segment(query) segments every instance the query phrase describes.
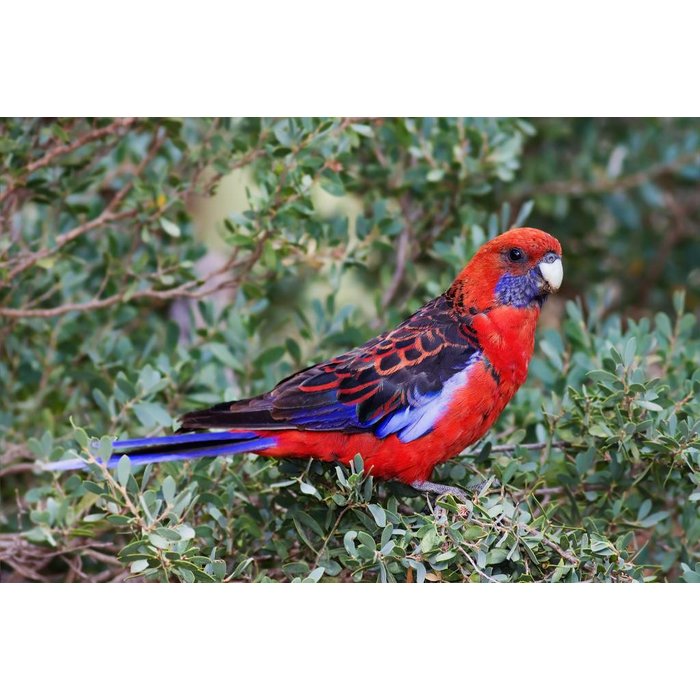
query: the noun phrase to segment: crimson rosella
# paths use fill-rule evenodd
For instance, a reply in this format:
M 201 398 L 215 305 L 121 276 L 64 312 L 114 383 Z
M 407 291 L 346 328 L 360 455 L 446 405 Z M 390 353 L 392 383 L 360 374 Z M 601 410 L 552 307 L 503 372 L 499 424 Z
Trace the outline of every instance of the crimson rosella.
M 398 326 L 341 355 L 287 377 L 267 393 L 252 398 L 219 404 L 184 415 L 179 433 L 170 436 L 116 441 L 109 466 L 115 465 L 122 454 L 128 454 L 132 465 L 252 452 L 269 457 L 316 458 L 323 461 L 349 463 L 358 452 L 363 458 L 365 470 L 382 479 L 397 479 L 423 491 L 465 496 L 461 489 L 428 481 L 436 465 L 458 454 L 486 433 L 524 381 L 534 348 L 535 328 L 545 297 L 559 289 L 563 276 L 561 244 L 552 236 L 534 228 L 516 228 L 500 235 L 483 245 L 445 293 L 426 304 Z M 54 469 L 76 468 L 85 465 L 80 459 L 49 464 Z

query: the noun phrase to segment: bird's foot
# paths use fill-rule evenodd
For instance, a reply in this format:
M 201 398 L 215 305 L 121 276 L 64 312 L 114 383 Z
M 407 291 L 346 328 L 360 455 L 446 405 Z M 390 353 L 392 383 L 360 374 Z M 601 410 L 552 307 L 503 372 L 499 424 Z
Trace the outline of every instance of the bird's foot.
M 417 480 L 410 484 L 412 488 L 419 491 L 439 496 L 448 494 L 466 503 L 470 500 L 467 492 L 460 488 L 434 482 Z
M 471 487 L 466 491 L 458 487 L 443 484 L 429 481 L 415 481 L 410 484 L 413 489 L 438 496 L 448 494 L 452 495 L 457 499 L 463 502 L 469 502 L 474 496 L 479 494 L 482 490 L 495 484 L 499 485 L 494 476 Z M 470 499 L 470 492 L 472 495 Z

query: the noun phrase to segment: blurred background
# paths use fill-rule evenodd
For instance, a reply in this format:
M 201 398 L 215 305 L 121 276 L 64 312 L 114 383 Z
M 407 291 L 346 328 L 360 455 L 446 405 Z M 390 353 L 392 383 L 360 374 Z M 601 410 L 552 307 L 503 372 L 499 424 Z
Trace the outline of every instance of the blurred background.
M 628 326 L 644 338 L 636 320 L 656 317 L 661 331 L 670 326 L 675 291 L 685 292 L 685 309 L 697 317 L 700 307 L 700 119 L 340 118 L 94 119 L 0 119 L 0 527 L 9 533 L 30 532 L 34 541 L 46 544 L 68 537 L 85 514 L 84 490 L 65 493 L 59 483 L 36 471 L 36 460 L 56 459 L 76 443 L 72 422 L 94 435 L 142 435 L 172 429 L 184 411 L 265 391 L 285 375 L 362 342 L 399 321 L 445 290 L 482 242 L 512 227 L 527 225 L 547 230 L 562 242 L 565 274 L 563 289 L 545 307 L 540 333 L 553 332 L 539 347 L 530 381 L 505 419 L 508 436 L 518 427 L 533 441 L 550 430 L 538 390 L 563 395 L 572 380 L 578 387 Z M 608 319 L 611 339 L 595 351 L 590 341 L 575 373 L 558 335 L 567 312 L 580 325 L 581 309 L 594 336 Z M 665 371 L 673 373 L 673 347 L 680 335 L 669 330 L 659 343 L 673 337 Z M 561 456 L 557 469 L 572 469 L 572 454 Z M 685 371 L 691 376 L 698 364 L 688 353 Z M 650 376 L 662 372 L 658 361 L 649 367 Z M 677 551 L 667 570 L 684 557 Z
M 700 121 L 692 119 L 546 119 L 388 119 L 360 120 L 350 124 L 352 163 L 345 161 L 344 146 L 321 178 L 311 171 L 308 201 L 325 235 L 317 239 L 308 231 L 294 234 L 295 246 L 285 247 L 285 263 L 266 286 L 266 298 L 275 302 L 270 318 L 276 328 L 296 308 L 332 295 L 335 306 L 360 308 L 374 330 L 395 322 L 428 298 L 440 293 L 483 240 L 514 226 L 526 224 L 549 231 L 560 239 L 565 251 L 566 283 L 563 294 L 549 302 L 543 323 L 556 324 L 567 298 L 595 298 L 596 313 L 622 312 L 633 319 L 671 308 L 672 291 L 686 288 L 688 309 L 697 309 L 700 290 Z M 194 200 L 189 206 L 196 236 L 206 244 L 209 254 L 199 269 L 205 271 L 228 254 L 227 231 L 240 224 L 252 198 L 260 197 L 260 166 L 269 167 L 265 161 L 242 166 L 221 179 L 215 196 Z M 339 342 L 361 342 L 363 333 Z
M 566 284 L 561 296 L 552 300 L 545 311 L 545 323 L 556 323 L 566 298 L 595 296 L 598 312 L 618 311 L 635 318 L 671 308 L 672 290 L 687 289 L 687 307 L 697 309 L 700 290 L 700 136 L 698 119 L 560 119 L 517 120 L 373 120 L 371 137 L 359 138 L 355 153 L 362 161 L 345 171 L 340 160 L 332 182 L 314 182 L 309 191 L 312 206 L 330 233 L 324 243 L 296 258 L 291 269 L 302 270 L 301 275 L 284 272 L 267 288 L 279 310 L 275 325 L 303 300 L 324 299 L 332 290 L 336 305 L 361 307 L 364 314 L 377 315 L 371 324 L 376 329 L 405 315 L 407 299 L 416 307 L 423 300 L 442 291 L 481 241 L 513 226 L 525 224 L 548 230 L 561 240 L 566 254 Z M 198 200 L 189 207 L 196 233 L 211 251 L 201 270 L 227 255 L 225 220 L 242 216 L 249 206 L 247 196 L 256 194 L 256 169 L 253 163 L 223 177 L 215 197 Z

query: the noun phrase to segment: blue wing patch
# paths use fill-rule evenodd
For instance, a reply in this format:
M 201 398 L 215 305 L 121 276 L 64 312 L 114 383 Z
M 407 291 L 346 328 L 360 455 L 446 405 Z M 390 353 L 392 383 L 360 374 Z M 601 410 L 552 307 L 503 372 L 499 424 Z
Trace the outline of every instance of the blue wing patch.
M 468 376 L 471 368 L 481 357 L 481 353 L 474 353 L 465 368 L 455 374 L 445 382 L 441 391 L 423 396 L 418 396 L 404 409 L 395 411 L 392 415 L 383 421 L 375 432 L 378 437 L 384 438 L 391 434 L 397 433 L 400 440 L 405 443 L 413 441 L 429 433 L 448 409 L 454 393 L 468 381 Z

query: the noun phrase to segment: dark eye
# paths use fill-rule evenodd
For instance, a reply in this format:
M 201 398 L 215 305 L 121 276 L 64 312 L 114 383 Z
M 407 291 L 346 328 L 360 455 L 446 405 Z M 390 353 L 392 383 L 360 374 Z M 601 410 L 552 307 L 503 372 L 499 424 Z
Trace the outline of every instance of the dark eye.
M 513 262 L 519 262 L 525 259 L 525 254 L 521 249 L 517 248 L 513 248 L 509 250 L 508 255 L 509 260 Z

